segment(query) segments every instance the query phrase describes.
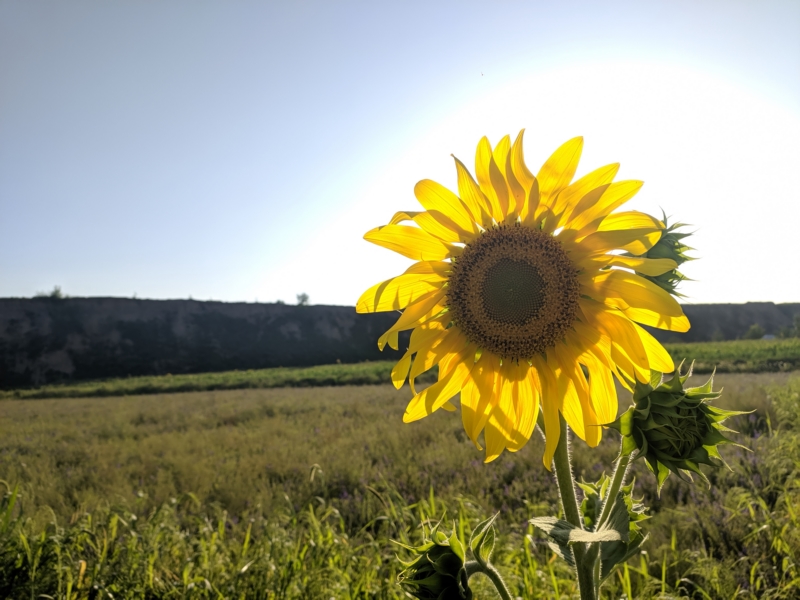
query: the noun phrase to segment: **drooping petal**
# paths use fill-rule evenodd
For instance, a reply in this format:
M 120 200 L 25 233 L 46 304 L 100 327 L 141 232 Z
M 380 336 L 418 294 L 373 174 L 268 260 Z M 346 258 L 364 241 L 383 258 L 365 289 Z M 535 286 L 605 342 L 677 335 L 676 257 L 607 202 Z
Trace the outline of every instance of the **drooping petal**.
M 622 310 L 629 319 L 646 325 L 678 332 L 689 331 L 689 322 L 677 301 L 667 292 L 647 279 L 625 271 L 612 270 L 602 272 L 594 278 L 590 293 L 592 297 L 610 306 Z
M 493 461 L 502 453 L 509 443 L 513 443 L 513 436 L 515 428 L 516 416 L 513 403 L 513 392 L 514 382 L 509 375 L 511 365 L 503 365 L 501 369 L 499 398 L 491 412 L 488 420 L 485 425 L 486 463 Z
M 513 433 L 513 439 L 507 446 L 509 451 L 514 452 L 518 451 L 527 443 L 531 436 L 537 420 L 539 409 L 540 385 L 536 370 L 522 362 L 518 367 L 521 371 L 520 375 L 515 382 L 512 392 L 513 404 L 516 417 L 515 429 Z
M 440 408 L 461 390 L 464 382 L 468 379 L 474 363 L 468 360 L 464 360 L 470 352 L 474 352 L 474 348 L 468 347 L 460 353 L 453 355 L 448 364 L 442 364 L 443 368 L 451 367 L 449 371 L 435 383 L 414 396 L 407 406 L 403 419 L 405 423 L 413 422 L 431 414 Z
M 410 371 L 409 378 L 413 386 L 416 378 L 422 373 L 430 369 L 435 365 L 440 363 L 447 355 L 463 349 L 467 343 L 466 339 L 458 328 L 451 328 L 435 339 L 428 345 L 419 350 L 414 360 Z
M 395 324 L 379 338 L 378 345 L 381 351 L 388 342 L 391 348 L 397 349 L 397 332 L 409 329 L 430 319 L 438 315 L 445 307 L 444 305 L 445 295 L 443 291 L 437 290 L 421 298 L 415 303 L 406 308 Z
M 632 323 L 641 340 L 647 354 L 649 364 L 651 369 L 665 373 L 669 373 L 675 370 L 674 362 L 671 356 L 661 344 L 647 331 L 635 323 Z
M 541 384 L 541 407 L 543 416 L 545 435 L 545 450 L 543 456 L 543 464 L 548 470 L 552 470 L 553 457 L 560 438 L 560 425 L 559 414 L 561 407 L 561 398 L 559 394 L 555 376 L 545 360 L 537 356 L 532 359 L 533 366 L 536 370 Z

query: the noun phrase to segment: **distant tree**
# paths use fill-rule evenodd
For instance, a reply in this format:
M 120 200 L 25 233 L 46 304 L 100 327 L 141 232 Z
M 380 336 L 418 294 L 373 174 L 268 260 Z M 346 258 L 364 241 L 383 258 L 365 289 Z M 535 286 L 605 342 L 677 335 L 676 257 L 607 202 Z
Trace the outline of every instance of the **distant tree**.
M 297 301 L 297 305 L 300 306 L 308 306 L 309 304 L 309 295 L 305 293 L 301 293 L 296 295 Z
M 40 297 L 49 298 L 58 300 L 63 299 L 68 297 L 67 295 L 63 294 L 60 286 L 54 286 L 53 290 L 49 293 L 45 292 L 37 292 L 35 296 Z
M 717 328 L 714 332 L 711 337 L 711 341 L 717 342 L 725 340 L 725 336 L 721 330 L 721 329 Z
M 800 338 L 800 313 L 794 315 L 794 320 L 793 318 L 794 325 L 793 330 L 794 328 L 794 337 L 796 337 Z
M 282 305 L 286 303 L 283 300 L 279 299 L 275 301 L 275 304 Z
M 761 339 L 765 335 L 765 331 L 763 327 L 756 323 L 750 326 L 750 327 L 744 335 L 744 339 Z

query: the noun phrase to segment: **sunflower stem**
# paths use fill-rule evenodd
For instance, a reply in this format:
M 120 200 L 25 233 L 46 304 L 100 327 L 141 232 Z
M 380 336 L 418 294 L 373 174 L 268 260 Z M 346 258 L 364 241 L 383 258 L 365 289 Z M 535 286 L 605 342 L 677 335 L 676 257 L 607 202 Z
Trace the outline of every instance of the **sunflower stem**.
M 624 481 L 630 461 L 631 455 L 622 453 L 616 464 L 610 487 L 606 496 L 598 522 L 597 527 L 599 527 L 606 522 L 617 499 L 617 496 Z
M 559 413 L 560 425 L 560 434 L 559 441 L 554 454 L 554 463 L 564 516 L 569 523 L 578 528 L 584 529 L 576 494 L 569 451 L 568 430 L 564 417 Z M 588 552 L 587 546 L 580 544 L 572 544 L 572 548 L 576 569 L 580 596 L 581 600 L 596 600 L 596 587 L 594 581 L 595 562 L 598 558 L 597 553 Z
M 468 578 L 477 573 L 481 573 L 485 575 L 490 579 L 497 590 L 502 600 L 514 600 L 509 590 L 497 569 L 489 563 L 482 564 L 477 561 L 468 561 L 465 565 Z

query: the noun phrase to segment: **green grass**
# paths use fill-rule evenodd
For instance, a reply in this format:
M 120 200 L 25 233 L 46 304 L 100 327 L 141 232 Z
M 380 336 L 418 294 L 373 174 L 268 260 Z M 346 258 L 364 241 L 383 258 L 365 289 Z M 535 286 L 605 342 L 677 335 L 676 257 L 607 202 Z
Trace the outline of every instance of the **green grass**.
M 695 359 L 695 371 L 699 373 L 709 373 L 715 368 L 719 373 L 773 372 L 800 370 L 800 338 L 790 338 L 788 339 L 762 340 L 741 340 L 717 342 L 708 342 L 685 344 L 669 344 L 665 346 L 675 361 L 679 362 L 685 359 L 688 363 Z
M 340 364 L 309 367 L 281 368 L 196 374 L 133 377 L 57 385 L 48 385 L 36 388 L 0 391 L 0 399 L 18 398 L 24 399 L 98 397 L 221 390 L 262 389 L 286 387 L 310 387 L 382 384 L 389 381 L 393 362 L 383 361 L 352 364 Z
M 280 368 L 200 374 L 135 377 L 59 385 L 49 385 L 36 388 L 0 391 L 0 400 L 14 398 L 23 399 L 101 397 L 183 392 L 248 389 L 264 389 L 284 387 L 307 387 L 380 384 L 388 382 L 393 363 L 384 361 L 297 368 Z M 800 369 L 800 338 L 775 340 L 746 340 L 684 344 L 667 344 L 666 348 L 677 362 L 695 360 L 695 373 L 710 373 L 715 367 L 719 373 L 782 372 Z M 423 382 L 431 381 L 436 373 L 429 372 L 419 379 Z
M 541 465 L 543 445 L 537 436 L 518 454 L 507 453 L 488 466 L 463 432 L 458 414 L 438 413 L 418 423 L 403 425 L 400 418 L 411 393 L 384 385 L 238 390 L 109 398 L 5 400 L 0 425 L 0 474 L 8 491 L 0 502 L 0 598 L 215 598 L 404 598 L 395 582 L 398 566 L 390 539 L 418 543 L 423 527 L 447 512 L 447 522 L 463 533 L 485 516 L 500 511 L 497 562 L 517 596 L 534 599 L 551 598 L 553 581 L 567 599 L 575 593 L 574 579 L 525 520 L 554 512 L 559 500 L 551 475 Z M 725 387 L 724 406 L 757 408 L 757 413 L 738 418 L 730 424 L 743 433 L 735 438 L 754 452 L 730 446 L 722 450 L 732 469 L 713 472 L 711 490 L 669 479 L 659 499 L 652 476 L 637 462 L 637 488 L 654 513 L 643 525 L 651 535 L 645 550 L 609 581 L 604 598 L 657 598 L 796 598 L 800 592 L 800 379 L 785 373 L 721 374 L 716 383 Z M 594 451 L 578 441 L 572 445 L 577 476 L 595 480 L 618 451 L 612 431 Z M 494 598 L 484 582 L 476 581 L 476 598 Z

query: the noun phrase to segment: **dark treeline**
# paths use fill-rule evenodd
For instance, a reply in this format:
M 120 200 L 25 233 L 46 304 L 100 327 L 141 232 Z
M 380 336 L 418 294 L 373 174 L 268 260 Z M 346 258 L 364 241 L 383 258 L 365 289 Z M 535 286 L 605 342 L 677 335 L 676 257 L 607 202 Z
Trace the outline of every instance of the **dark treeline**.
M 380 353 L 375 341 L 397 318 L 397 312 L 358 316 L 352 307 L 209 302 L 186 300 L 140 300 L 136 299 L 39 297 L 31 299 L 0 298 L 0 387 L 4 389 L 49 383 L 127 376 L 190 373 L 357 362 L 398 358 L 399 354 L 389 349 Z M 780 335 L 793 330 L 795 315 L 800 315 L 800 304 L 749 303 L 745 304 L 685 305 L 685 310 L 693 325 L 687 334 L 653 331 L 661 341 L 684 342 L 735 339 L 747 336 L 756 324 L 767 335 Z

